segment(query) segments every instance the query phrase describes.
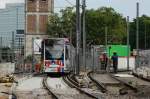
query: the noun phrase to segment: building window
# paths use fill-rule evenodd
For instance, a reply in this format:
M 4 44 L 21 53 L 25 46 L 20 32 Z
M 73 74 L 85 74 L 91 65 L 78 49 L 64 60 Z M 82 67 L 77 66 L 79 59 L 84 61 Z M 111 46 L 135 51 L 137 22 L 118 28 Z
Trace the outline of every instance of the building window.
M 46 2 L 48 0 L 41 0 L 42 2 Z
M 34 2 L 34 0 L 27 0 L 30 2 Z

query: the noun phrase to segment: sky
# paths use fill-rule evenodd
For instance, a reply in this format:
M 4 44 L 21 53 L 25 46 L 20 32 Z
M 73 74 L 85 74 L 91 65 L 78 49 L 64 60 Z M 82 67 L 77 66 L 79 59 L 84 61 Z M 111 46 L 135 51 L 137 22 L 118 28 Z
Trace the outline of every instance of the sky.
M 20 3 L 24 2 L 24 0 L 0 0 L 0 8 L 4 8 L 6 3 L 17 3 L 15 2 Z
M 129 16 L 130 18 L 131 19 L 136 17 L 136 3 L 139 2 L 140 6 L 140 15 L 146 14 L 146 15 L 150 16 L 150 10 L 149 6 L 150 4 L 150 0 L 86 0 L 87 7 L 88 9 L 95 8 L 95 9 L 101 7 L 105 6 L 114 8 L 117 12 L 123 15 L 124 17 Z M 54 0 L 55 2 L 55 11 L 57 12 L 62 8 L 69 6 L 75 5 L 75 1 L 77 0 Z M 19 2 L 17 3 L 24 2 L 24 0 L 0 0 L 0 8 L 4 8 L 4 7 L 6 3 L 14 3 Z M 83 0 L 79 0 L 81 1 Z

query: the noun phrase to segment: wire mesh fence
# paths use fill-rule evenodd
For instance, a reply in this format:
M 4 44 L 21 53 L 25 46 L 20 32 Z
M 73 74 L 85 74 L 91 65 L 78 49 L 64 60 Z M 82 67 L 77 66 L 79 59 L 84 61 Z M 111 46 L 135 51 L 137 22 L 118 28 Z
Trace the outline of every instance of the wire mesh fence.
M 23 47 L 20 47 L 24 45 L 22 43 L 19 47 L 16 43 L 15 40 L 15 36 L 14 34 L 11 38 L 11 35 L 14 33 L 10 34 L 12 33 L 5 35 L 1 35 L 0 40 L 0 69 L 3 75 L 4 72 L 5 74 L 8 73 L 6 74 L 14 73 L 16 68 L 21 67 L 19 68 L 23 68 L 21 66 L 17 66 L 20 65 L 20 61 L 22 60 L 23 54 Z
M 12 56 L 13 52 L 11 42 L 12 42 L 10 38 L 6 37 L 0 37 L 0 61 L 1 63 L 8 62 L 12 62 L 13 61 Z
M 140 50 L 139 55 L 140 62 L 139 60 L 140 67 L 145 66 L 146 67 L 150 67 L 150 50 Z
M 100 55 L 102 55 L 105 51 L 105 47 L 100 45 L 94 45 L 96 46 L 87 47 L 86 50 L 85 54 L 86 52 L 85 58 L 86 56 L 85 62 L 86 60 L 85 65 L 84 67 L 83 60 L 82 48 L 80 51 L 80 67 L 81 71 L 87 70 L 88 71 L 98 71 L 102 69 L 103 67 L 102 63 L 101 65 L 102 62 L 100 60 Z
M 133 71 L 133 73 L 140 77 L 147 79 L 149 79 L 150 81 L 150 50 L 140 50 L 139 53 L 139 61 L 136 61 L 136 64 L 138 62 L 139 63 L 139 67 L 135 68 Z

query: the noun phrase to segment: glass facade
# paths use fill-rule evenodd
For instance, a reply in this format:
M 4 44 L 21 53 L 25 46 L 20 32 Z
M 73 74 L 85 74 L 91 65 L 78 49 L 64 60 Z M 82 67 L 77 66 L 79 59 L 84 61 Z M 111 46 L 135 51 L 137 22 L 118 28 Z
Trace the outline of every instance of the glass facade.
M 18 41 L 18 38 L 20 34 L 18 36 L 17 31 L 17 30 L 21 30 L 24 31 L 25 23 L 25 18 L 24 3 L 14 3 L 10 4 L 6 4 L 6 8 L 2 9 L 0 9 L 0 37 L 2 37 L 2 46 L 9 47 L 13 46 L 12 45 L 13 37 L 12 39 L 13 32 L 14 34 L 14 40 L 15 48 L 17 48 L 19 43 L 17 42 L 22 41 L 21 43 L 25 42 L 24 41 L 24 38 L 22 38 L 23 36 L 21 35 L 21 40 L 19 39 Z

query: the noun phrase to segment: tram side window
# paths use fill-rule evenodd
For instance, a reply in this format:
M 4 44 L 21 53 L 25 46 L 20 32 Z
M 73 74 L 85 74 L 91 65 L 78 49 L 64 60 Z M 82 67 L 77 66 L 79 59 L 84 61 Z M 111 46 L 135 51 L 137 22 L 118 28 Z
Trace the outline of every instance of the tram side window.
M 42 41 L 41 48 L 39 49 L 40 51 L 38 52 L 41 52 L 41 60 L 44 60 L 44 41 Z
M 64 51 L 62 51 L 62 54 L 59 60 L 64 60 Z
M 68 59 L 69 57 L 69 53 L 67 45 L 66 48 L 66 52 L 65 59 Z

